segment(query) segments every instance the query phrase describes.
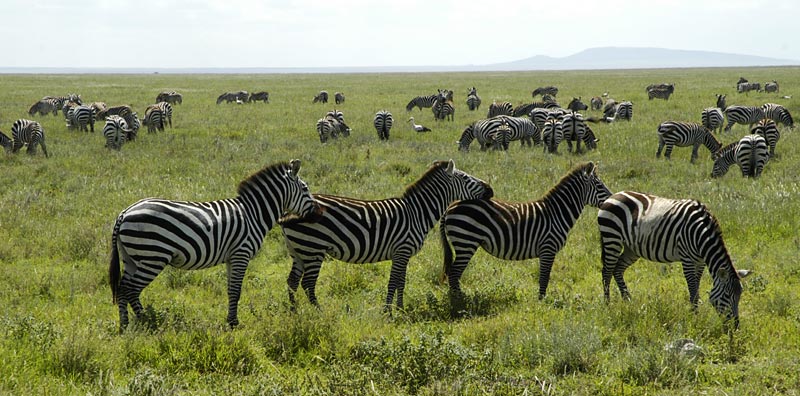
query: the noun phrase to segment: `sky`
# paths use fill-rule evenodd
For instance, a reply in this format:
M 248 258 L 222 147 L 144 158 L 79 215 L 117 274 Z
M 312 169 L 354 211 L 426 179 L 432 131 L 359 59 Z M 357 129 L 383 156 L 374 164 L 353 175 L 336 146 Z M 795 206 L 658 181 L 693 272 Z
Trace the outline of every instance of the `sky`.
M 317 67 L 445 66 L 502 63 L 540 55 L 563 57 L 594 47 L 650 47 L 721 52 L 800 60 L 797 22 L 800 15 L 800 0 L 568 0 L 564 1 L 516 0 L 405 0 L 395 1 L 373 0 L 162 0 L 152 1 L 130 0 L 1 0 L 0 7 L 0 67 L 150 68 Z

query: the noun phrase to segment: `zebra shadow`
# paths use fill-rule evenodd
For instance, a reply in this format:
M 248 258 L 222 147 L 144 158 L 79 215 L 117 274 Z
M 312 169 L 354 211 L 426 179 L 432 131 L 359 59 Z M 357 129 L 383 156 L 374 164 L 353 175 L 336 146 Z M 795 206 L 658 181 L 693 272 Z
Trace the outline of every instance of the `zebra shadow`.
M 511 291 L 498 285 L 485 285 L 466 293 L 454 293 L 449 291 L 442 293 L 431 291 L 426 292 L 424 300 L 406 307 L 401 316 L 401 320 L 411 323 L 436 321 L 443 322 L 493 316 L 520 302 L 521 296 L 518 292 Z

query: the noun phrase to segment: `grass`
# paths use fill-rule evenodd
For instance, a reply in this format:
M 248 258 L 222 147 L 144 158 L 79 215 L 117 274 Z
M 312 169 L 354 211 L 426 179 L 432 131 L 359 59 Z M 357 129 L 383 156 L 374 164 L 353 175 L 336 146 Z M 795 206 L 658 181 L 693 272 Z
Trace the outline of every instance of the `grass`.
M 689 164 L 690 148 L 675 148 L 671 161 L 655 158 L 657 125 L 664 120 L 699 120 L 701 108 L 713 106 L 716 92 L 728 94 L 728 104 L 782 103 L 797 116 L 798 99 L 781 99 L 800 87 L 798 68 L 747 68 L 556 72 L 300 75 L 0 75 L 0 130 L 8 134 L 14 120 L 27 117 L 27 108 L 42 96 L 80 93 L 85 101 L 132 105 L 140 114 L 162 89 L 183 93 L 184 104 L 174 106 L 173 129 L 155 135 L 145 133 L 117 153 L 105 149 L 101 134 L 69 132 L 60 116 L 34 116 L 45 128 L 50 157 L 0 154 L 0 368 L 0 393 L 133 395 L 202 394 L 272 395 L 295 394 L 338 395 L 565 394 L 799 394 L 800 314 L 796 252 L 800 249 L 800 188 L 796 182 L 800 141 L 796 132 L 783 128 L 778 153 L 759 180 L 743 179 L 734 168 L 723 178 L 712 180 L 710 153 L 702 147 L 697 164 Z M 436 160 L 453 158 L 458 168 L 492 183 L 496 197 L 519 202 L 540 198 L 577 162 L 594 160 L 611 191 L 636 190 L 674 198 L 693 198 L 704 202 L 718 218 L 737 268 L 753 269 L 740 302 L 741 328 L 731 338 L 707 300 L 710 276 L 702 278 L 700 310 L 692 314 L 680 266 L 639 261 L 626 272 L 633 301 L 623 302 L 615 290 L 608 305 L 602 298 L 596 208 L 586 208 L 555 262 L 546 299 L 537 300 L 538 261 L 504 262 L 478 251 L 462 278 L 469 314 L 451 320 L 447 287 L 438 282 L 442 253 L 435 230 L 409 266 L 404 311 L 387 318 L 381 311 L 390 263 L 355 265 L 326 260 L 317 288 L 321 309 L 311 308 L 301 291 L 297 313 L 289 311 L 286 278 L 291 265 L 279 229 L 273 229 L 247 271 L 240 303 L 240 328 L 230 332 L 225 324 L 227 302 L 224 267 L 192 272 L 167 269 L 141 294 L 147 314 L 123 335 L 117 335 L 118 313 L 111 300 L 107 271 L 111 228 L 119 211 L 147 196 L 198 201 L 233 197 L 238 182 L 267 163 L 302 158 L 301 176 L 313 192 L 373 199 L 397 196 Z M 581 155 L 546 155 L 541 148 L 523 149 L 514 143 L 508 152 L 457 152 L 456 140 L 467 123 L 484 117 L 490 101 L 529 102 L 532 89 L 545 85 L 558 85 L 560 103 L 581 95 L 584 101 L 603 92 L 634 103 L 634 121 L 593 127 L 600 139 L 598 150 Z M 429 109 L 410 113 L 434 132 L 416 135 L 408 126 L 405 105 L 412 97 L 436 92 L 437 87 L 455 90 L 455 122 L 435 122 Z M 354 132 L 349 138 L 321 145 L 313 125 L 332 108 L 340 109 Z M 270 91 L 270 104 L 214 104 L 219 93 L 241 89 Z M 780 81 L 782 94 L 736 94 L 734 84 L 740 75 L 754 81 Z M 371 124 L 374 113 L 384 108 L 394 113 L 395 123 L 389 142 L 380 142 Z M 703 350 L 698 357 L 684 357 L 665 350 L 667 343 L 689 337 Z M 677 83 L 671 100 L 647 100 L 644 86 L 661 81 Z M 321 89 L 346 93 L 346 104 L 311 104 L 312 97 Z M 463 100 L 473 85 L 484 101 L 480 112 L 469 112 Z M 719 137 L 725 144 L 747 133 L 745 126 Z

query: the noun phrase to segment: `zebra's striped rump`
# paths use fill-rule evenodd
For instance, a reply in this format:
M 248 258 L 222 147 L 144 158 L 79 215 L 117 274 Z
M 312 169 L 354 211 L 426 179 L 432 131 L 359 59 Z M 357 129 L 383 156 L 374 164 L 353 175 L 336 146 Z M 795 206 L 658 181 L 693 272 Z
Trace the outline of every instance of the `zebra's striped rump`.
M 35 154 L 37 145 L 41 145 L 43 153 L 48 157 L 45 141 L 45 135 L 44 130 L 41 125 L 36 121 L 24 119 L 18 119 L 12 126 L 11 130 L 13 143 L 11 151 L 15 153 L 21 149 L 24 145 L 28 145 L 27 152 L 29 154 Z
M 375 128 L 377 133 L 380 140 L 389 140 L 390 131 L 393 125 L 393 117 L 391 113 L 385 110 L 381 110 L 376 113 L 373 122 Z
M 759 177 L 770 157 L 768 150 L 768 144 L 764 137 L 756 134 L 745 136 L 738 141 L 734 142 L 719 150 L 713 166 L 711 177 L 715 178 L 725 175 L 731 165 L 738 164 L 744 177 Z
M 103 129 L 103 134 L 106 140 L 106 148 L 117 150 L 120 150 L 126 139 L 126 134 L 130 132 L 127 123 L 123 117 L 113 115 L 106 118 L 106 123 Z
M 777 143 L 780 138 L 780 132 L 775 122 L 772 119 L 766 118 L 759 121 L 751 130 L 751 134 L 763 136 L 769 146 L 769 156 L 774 157 Z
M 141 200 L 121 212 L 116 221 L 112 235 L 112 246 L 109 273 L 113 299 L 118 304 L 120 319 L 120 332 L 127 327 L 129 303 L 138 317 L 144 311 L 139 298 L 141 292 L 167 265 L 188 270 L 208 268 L 223 263 L 228 263 L 228 322 L 232 327 L 238 324 L 238 305 L 243 277 L 249 262 L 260 248 L 266 234 L 283 214 L 288 212 L 306 216 L 319 215 L 319 206 L 313 199 L 305 182 L 297 176 L 300 166 L 300 160 L 294 160 L 289 163 L 280 163 L 268 166 L 240 182 L 236 198 L 205 202 L 175 201 L 151 198 Z M 120 256 L 124 263 L 124 272 L 120 275 Z
M 724 125 L 724 117 L 721 109 L 716 107 L 711 107 L 709 108 L 705 108 L 701 113 L 701 124 L 706 128 L 712 131 L 716 131 L 718 128 L 721 133 Z
M 460 279 L 469 262 L 479 247 L 497 258 L 516 261 L 539 258 L 539 299 L 543 298 L 546 294 L 553 262 L 556 255 L 563 247 L 570 231 L 586 205 L 597 206 L 612 194 L 598 176 L 595 165 L 591 162 L 577 165 L 566 175 L 540 200 L 521 203 L 514 203 L 495 200 L 467 200 L 456 202 L 449 207 L 440 220 L 440 234 L 444 256 L 443 274 L 448 278 L 452 297 L 461 294 Z
M 322 217 L 313 221 L 292 217 L 281 220 L 283 235 L 293 262 L 287 281 L 288 285 L 289 300 L 294 306 L 296 289 L 301 283 L 310 302 L 317 305 L 315 286 L 323 260 L 327 256 L 349 263 L 370 263 L 392 260 L 385 309 L 390 310 L 396 294 L 396 306 L 402 309 L 407 265 L 410 258 L 420 250 L 427 235 L 452 201 L 467 199 L 490 198 L 493 194 L 491 187 L 483 181 L 456 169 L 452 161 L 438 161 L 419 179 L 407 188 L 401 197 L 372 201 L 328 195 L 314 195 L 322 208 Z
M 648 260 L 662 263 L 681 262 L 688 287 L 691 304 L 697 308 L 700 280 L 706 265 L 713 280 L 710 302 L 719 313 L 733 319 L 738 328 L 738 306 L 742 290 L 740 279 L 750 272 L 736 270 L 725 246 L 718 222 L 703 204 L 694 200 L 676 200 L 630 191 L 623 191 L 613 195 L 599 206 L 598 221 L 602 247 L 602 276 L 605 299 L 609 300 L 610 281 L 613 276 L 623 298 L 630 299 L 630 294 L 624 280 L 624 271 L 641 257 Z

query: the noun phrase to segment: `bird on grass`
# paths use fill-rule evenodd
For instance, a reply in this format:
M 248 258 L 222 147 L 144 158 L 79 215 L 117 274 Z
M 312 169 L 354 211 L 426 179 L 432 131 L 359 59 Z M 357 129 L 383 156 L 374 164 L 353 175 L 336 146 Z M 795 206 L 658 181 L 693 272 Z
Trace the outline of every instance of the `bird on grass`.
M 422 125 L 416 124 L 414 118 L 415 117 L 410 117 L 409 120 L 408 120 L 412 127 L 416 132 L 426 132 L 431 131 L 431 129 Z

